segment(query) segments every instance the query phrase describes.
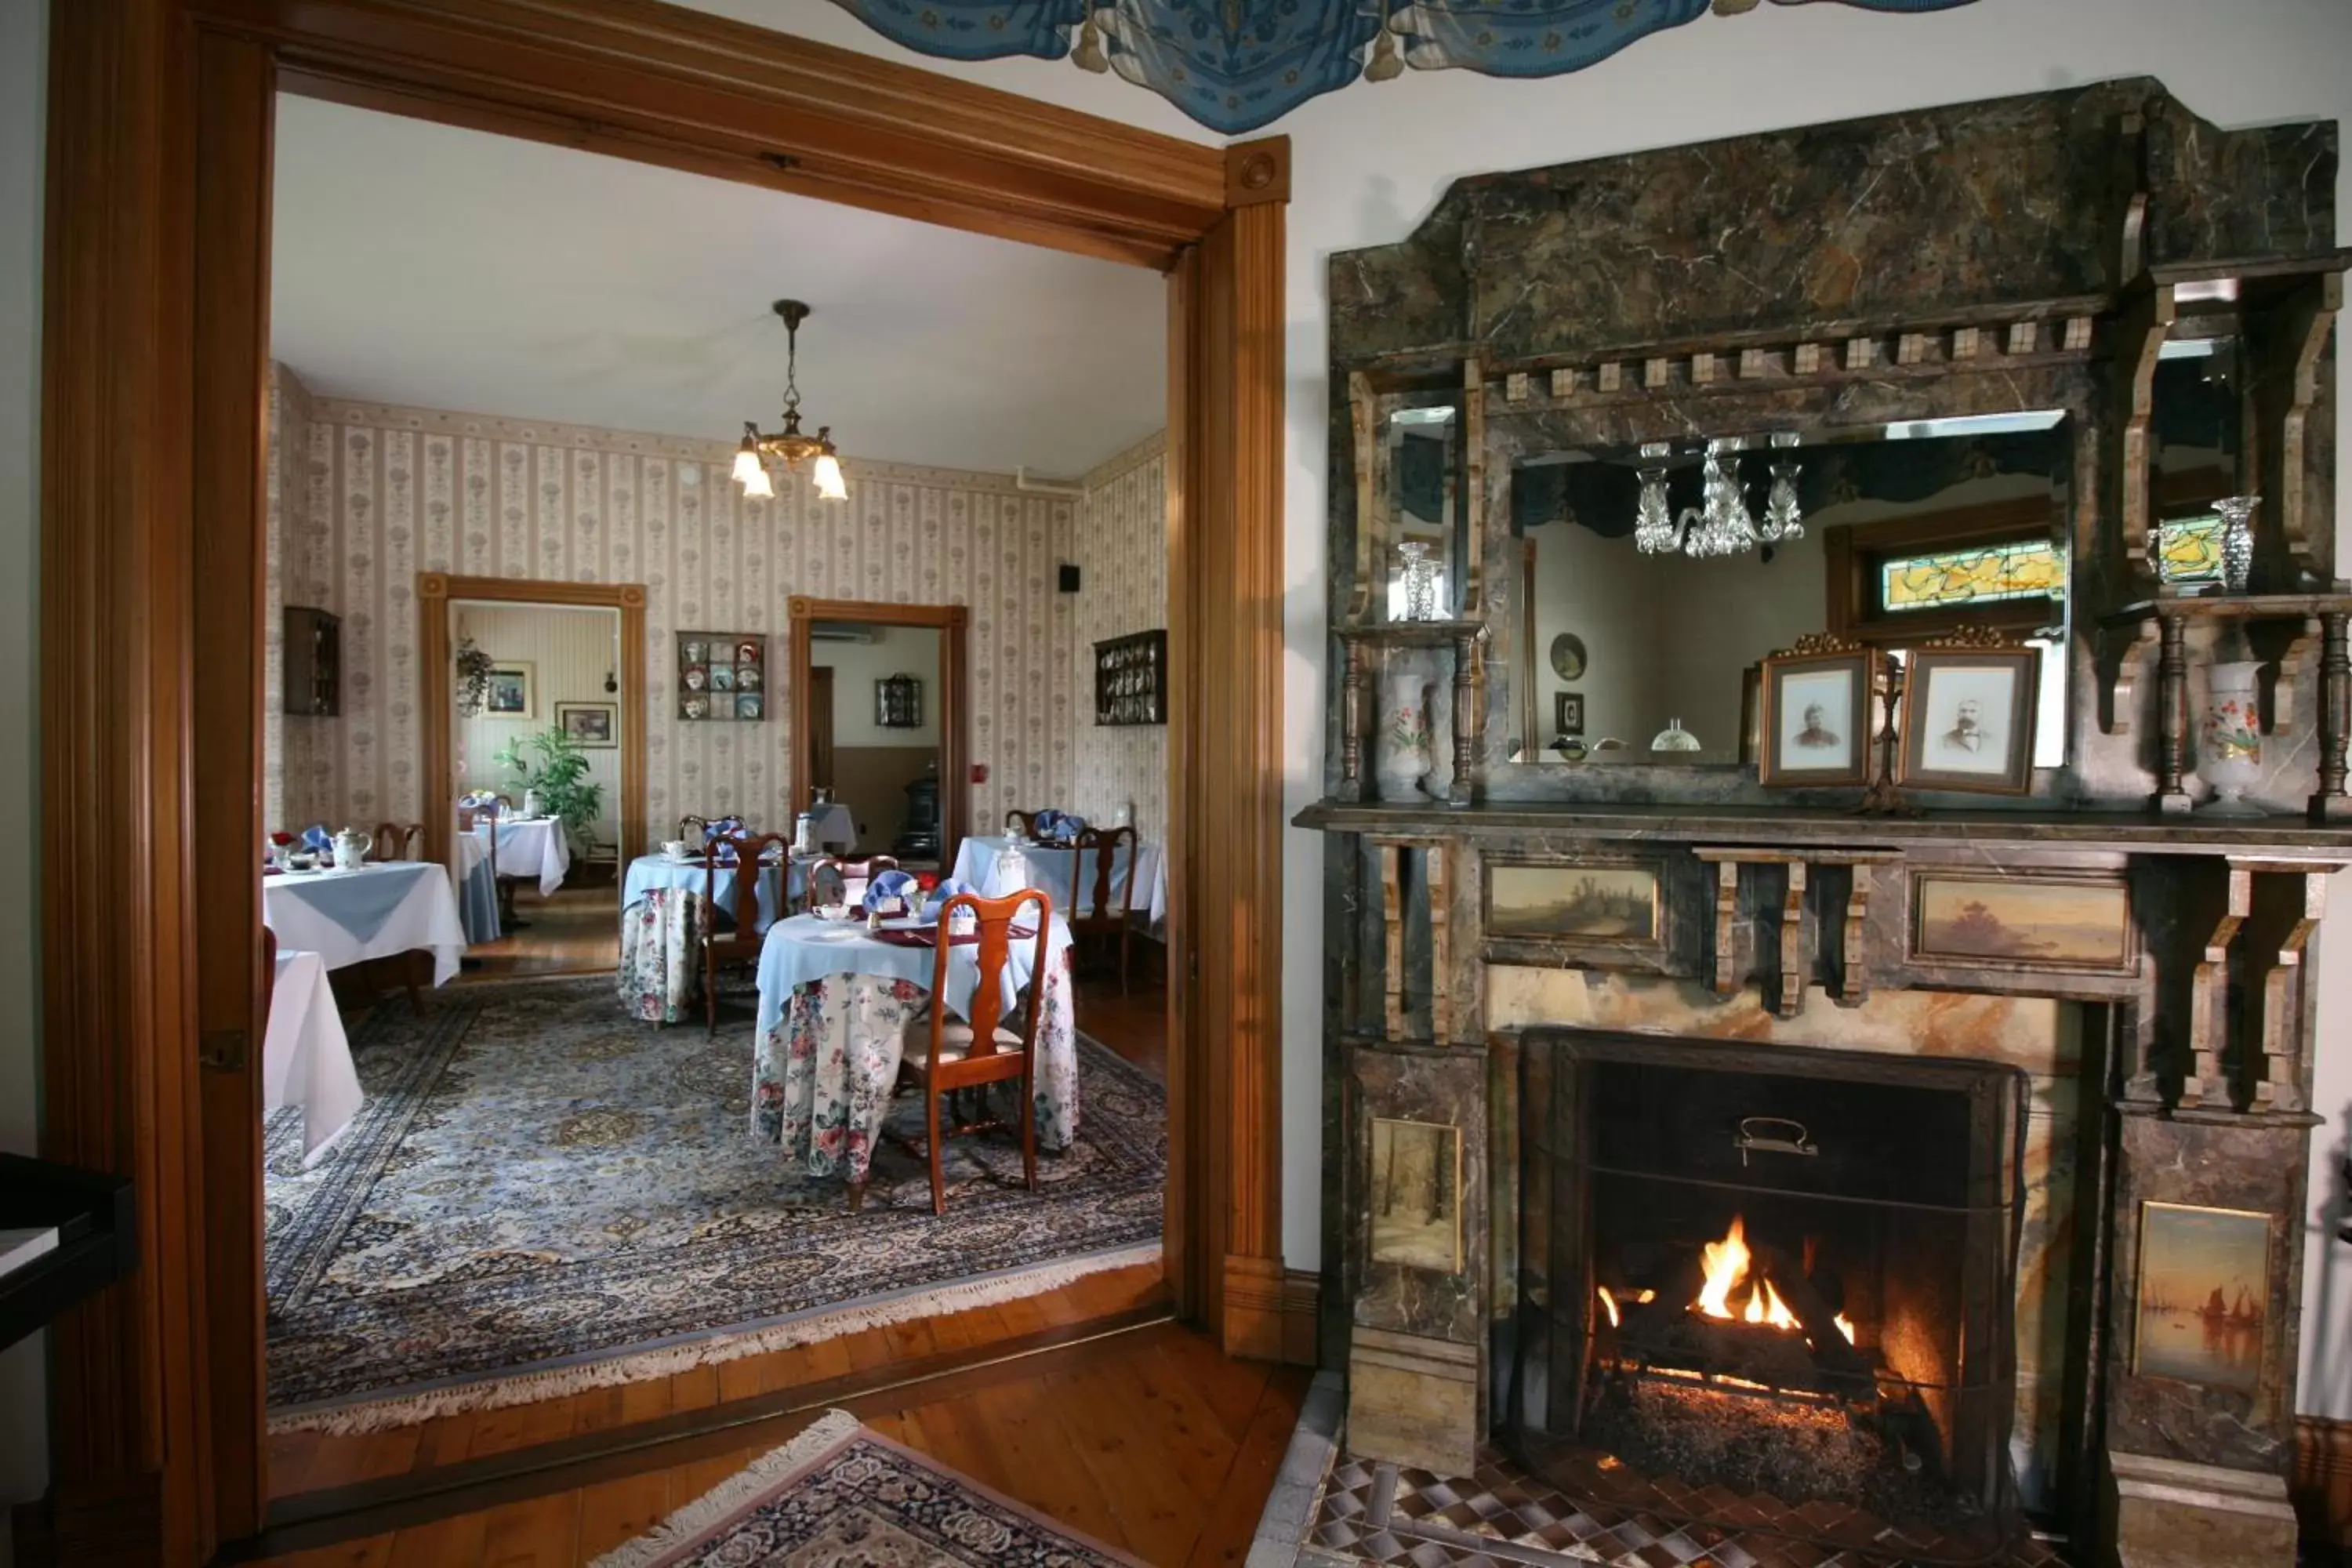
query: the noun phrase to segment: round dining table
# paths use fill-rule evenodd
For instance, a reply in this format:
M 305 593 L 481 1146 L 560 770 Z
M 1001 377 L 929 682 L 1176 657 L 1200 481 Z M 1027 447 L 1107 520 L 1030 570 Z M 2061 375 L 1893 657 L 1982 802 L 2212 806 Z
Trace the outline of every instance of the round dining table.
M 936 925 L 912 919 L 885 922 L 885 935 L 872 934 L 861 920 L 827 920 L 811 913 L 778 921 L 763 939 L 759 972 L 752 1094 L 752 1131 L 815 1175 L 845 1173 L 854 1194 L 862 1193 L 898 1076 L 905 1028 L 923 1014 L 937 971 Z M 1055 914 L 1046 933 L 1044 984 L 1034 1081 L 1037 1144 L 1049 1151 L 1066 1148 L 1076 1137 L 1079 1118 L 1077 1055 L 1066 921 Z M 1018 996 L 1034 982 L 1035 931 L 1016 918 L 1000 1003 L 1017 1017 Z M 976 941 L 951 942 L 945 1005 L 965 1018 L 979 981 Z

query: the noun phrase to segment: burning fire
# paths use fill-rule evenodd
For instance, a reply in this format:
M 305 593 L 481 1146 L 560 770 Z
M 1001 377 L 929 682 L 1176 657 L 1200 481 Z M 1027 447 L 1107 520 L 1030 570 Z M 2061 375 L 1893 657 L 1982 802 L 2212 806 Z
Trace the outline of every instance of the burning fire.
M 1704 1285 L 1691 1310 L 1726 1321 L 1738 1321 L 1789 1331 L 1800 1331 L 1802 1327 L 1768 1279 L 1751 1279 L 1753 1257 L 1745 1238 L 1744 1217 L 1736 1215 L 1725 1238 L 1703 1246 Z M 1855 1329 L 1842 1312 L 1833 1322 L 1850 1344 L 1855 1341 Z

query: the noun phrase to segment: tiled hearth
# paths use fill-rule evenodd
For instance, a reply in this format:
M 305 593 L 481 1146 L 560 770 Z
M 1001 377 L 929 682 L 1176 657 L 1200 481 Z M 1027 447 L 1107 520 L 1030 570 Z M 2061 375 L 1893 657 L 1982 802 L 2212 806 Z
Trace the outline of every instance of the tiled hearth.
M 1647 1481 L 1620 1464 L 1585 1461 L 1575 1468 L 1577 1501 L 1490 1447 L 1482 1448 L 1474 1476 L 1449 1479 L 1415 1468 L 1341 1457 L 1326 1480 L 1300 1563 L 1406 1564 L 1415 1568 L 1504 1568 L 1509 1564 L 1605 1563 L 1632 1568 L 1897 1568 L 1933 1542 L 1913 1542 L 1857 1510 L 1820 1503 L 1794 1511 L 1769 1500 Z M 2047 1543 L 2032 1541 L 1987 1568 L 2060 1568 L 2067 1560 Z

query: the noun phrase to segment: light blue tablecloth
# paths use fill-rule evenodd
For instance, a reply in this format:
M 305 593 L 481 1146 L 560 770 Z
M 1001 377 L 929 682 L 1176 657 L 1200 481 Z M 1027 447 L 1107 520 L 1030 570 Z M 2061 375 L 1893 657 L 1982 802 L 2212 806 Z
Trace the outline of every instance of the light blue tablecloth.
M 935 974 L 936 949 L 930 946 L 903 946 L 874 939 L 858 921 L 824 921 L 808 914 L 778 921 L 766 933 L 758 973 L 758 1029 L 762 1037 L 779 1022 L 784 1003 L 795 987 L 835 973 L 856 973 L 905 980 L 928 988 Z M 952 945 L 947 1002 L 951 1011 L 963 1014 L 978 981 L 978 943 Z M 1034 937 L 1013 939 L 1004 976 L 1003 1005 L 1010 1010 L 1029 979 L 1036 944 Z M 1071 939 L 1067 924 L 1056 914 L 1048 930 L 1046 961 L 1050 972 L 1063 964 Z M 893 921 L 892 926 L 910 926 L 916 921 Z
M 626 874 L 622 902 L 624 910 L 640 902 L 655 888 L 677 888 L 701 894 L 706 888 L 706 868 L 699 858 L 677 862 L 656 853 L 633 858 Z M 770 928 L 782 911 L 780 867 L 772 862 L 761 865 L 758 884 L 759 931 Z M 719 913 L 731 922 L 736 906 L 738 868 L 723 866 L 717 869 L 714 890 Z M 790 863 L 789 894 L 796 899 L 805 891 L 808 861 L 794 860 Z
M 477 860 L 470 870 L 457 881 L 457 897 L 461 921 L 469 945 L 496 942 L 503 935 L 499 921 L 496 885 L 487 856 Z
M 1051 848 L 1022 841 L 1019 847 L 1028 868 L 1028 884 L 1048 892 L 1057 913 L 1090 913 L 1094 898 L 1100 851 Z M 1013 889 L 999 887 L 995 862 L 1003 848 L 1015 841 L 1004 836 L 977 836 L 965 838 L 960 847 L 953 873 L 989 898 L 1002 897 Z M 1130 840 L 1122 839 L 1114 851 L 1111 883 L 1114 898 L 1123 897 L 1129 907 L 1139 907 L 1131 874 L 1132 849 Z M 1083 898 L 1084 909 L 1073 900 Z
M 371 942 L 414 889 L 416 877 L 441 869 L 421 862 L 373 863 L 358 873 L 330 870 L 308 875 L 293 873 L 276 880 L 278 889 L 298 898 L 361 943 Z

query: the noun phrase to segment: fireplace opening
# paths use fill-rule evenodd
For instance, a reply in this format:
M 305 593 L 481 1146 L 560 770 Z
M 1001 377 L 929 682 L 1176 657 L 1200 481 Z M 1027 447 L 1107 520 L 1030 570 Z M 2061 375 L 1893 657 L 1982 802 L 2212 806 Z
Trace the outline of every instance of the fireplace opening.
M 2013 1319 L 2025 1079 L 2002 1066 L 1786 1048 L 1559 1034 L 1547 1053 L 1552 1091 L 1522 1145 L 1543 1170 L 1551 1235 L 1526 1238 L 1526 1267 L 1548 1306 L 1544 1331 L 1522 1337 L 1522 1354 L 1548 1361 L 1518 1379 L 1544 1405 L 1533 1421 L 1553 1458 L 1569 1450 L 1699 1495 L 1769 1500 L 1801 1519 L 1808 1504 L 1833 1505 L 1899 1536 L 1915 1561 L 1973 1562 L 2000 1551 L 2020 1526 L 2008 1450 L 2014 1392 Z

